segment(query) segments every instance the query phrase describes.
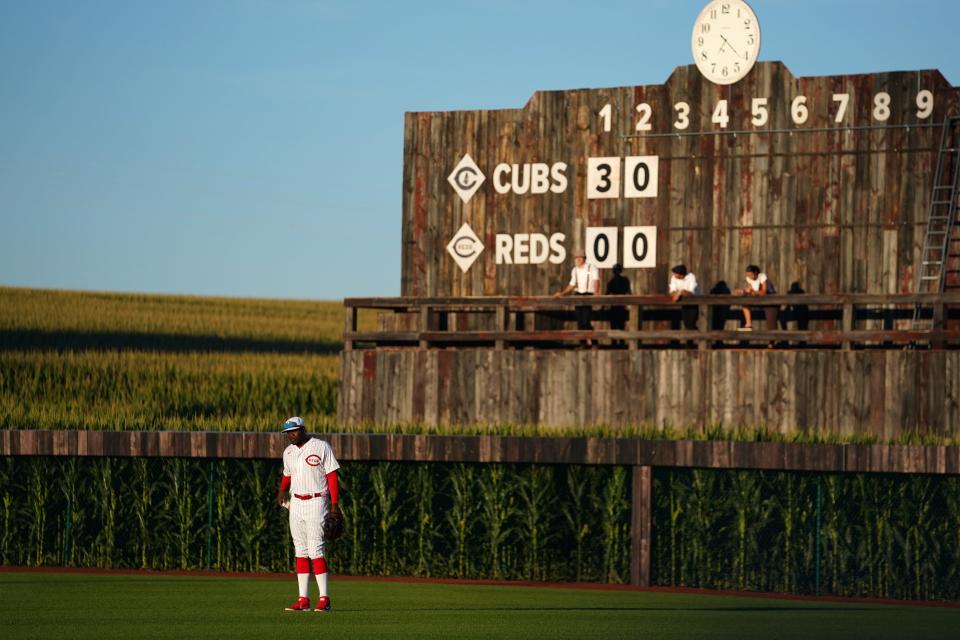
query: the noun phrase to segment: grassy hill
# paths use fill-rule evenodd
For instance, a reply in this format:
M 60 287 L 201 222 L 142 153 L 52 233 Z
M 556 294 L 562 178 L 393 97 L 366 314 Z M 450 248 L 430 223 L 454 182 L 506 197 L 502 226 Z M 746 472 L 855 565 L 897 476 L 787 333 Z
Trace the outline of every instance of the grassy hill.
M 335 302 L 293 301 L 207 297 L 73 292 L 0 287 L 0 428 L 154 429 L 253 430 L 271 429 L 288 415 L 300 414 L 313 425 L 329 424 L 335 414 L 338 367 L 343 321 L 342 304 Z

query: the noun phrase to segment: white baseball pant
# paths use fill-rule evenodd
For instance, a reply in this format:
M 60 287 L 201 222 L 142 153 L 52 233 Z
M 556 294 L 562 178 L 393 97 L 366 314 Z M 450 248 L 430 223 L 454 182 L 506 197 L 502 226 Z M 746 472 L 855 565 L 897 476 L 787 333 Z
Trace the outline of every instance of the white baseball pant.
M 323 546 L 323 522 L 328 511 L 328 497 L 325 496 L 304 500 L 291 496 L 289 516 L 289 525 L 295 549 L 295 557 L 320 558 L 324 557 Z

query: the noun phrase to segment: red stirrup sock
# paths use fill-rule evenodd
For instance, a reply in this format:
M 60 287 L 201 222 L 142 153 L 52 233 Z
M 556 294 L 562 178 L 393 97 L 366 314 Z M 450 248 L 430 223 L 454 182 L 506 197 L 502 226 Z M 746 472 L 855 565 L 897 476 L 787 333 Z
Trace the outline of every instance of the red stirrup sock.
M 325 558 L 322 557 L 318 558 L 313 558 L 313 571 L 315 575 L 319 575 L 327 573 L 327 569 L 326 565 Z

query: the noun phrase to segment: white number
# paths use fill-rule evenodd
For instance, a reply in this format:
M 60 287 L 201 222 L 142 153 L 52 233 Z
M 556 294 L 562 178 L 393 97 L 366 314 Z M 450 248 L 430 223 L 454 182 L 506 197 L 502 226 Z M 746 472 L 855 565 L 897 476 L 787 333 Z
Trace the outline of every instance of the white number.
M 928 117 L 932 114 L 934 106 L 934 100 L 932 92 L 928 90 L 922 90 L 917 94 L 916 101 L 918 109 L 915 115 L 920 119 L 924 119 Z
M 801 95 L 794 98 L 794 99 L 791 105 L 791 115 L 792 119 L 795 124 L 802 124 L 806 122 L 809 114 L 806 105 L 806 96 Z
M 689 118 L 690 108 L 687 102 L 679 102 L 674 105 L 674 109 L 677 111 L 678 119 L 673 124 L 674 128 L 681 130 L 685 130 L 689 125 Z
M 727 111 L 727 100 L 720 100 L 711 117 L 711 122 L 718 124 L 722 128 L 726 128 L 729 121 L 729 117 Z
M 636 111 L 641 115 L 635 127 L 636 131 L 649 131 L 652 127 L 649 122 L 652 112 L 650 105 L 646 103 L 641 103 L 636 106 Z
M 611 132 L 611 127 L 612 105 L 608 103 L 600 110 L 599 115 L 603 122 L 603 128 L 604 132 Z
M 658 172 L 659 160 L 658 156 L 638 156 L 634 157 L 626 157 L 624 165 L 624 198 L 655 198 L 658 194 Z
M 875 120 L 882 122 L 888 120 L 890 113 L 889 105 L 891 98 L 888 92 L 878 92 L 874 98 L 874 103 L 873 116 Z
M 838 109 L 834 119 L 835 123 L 841 123 L 844 118 L 849 101 L 850 94 L 846 93 L 840 94 L 832 94 L 832 100 L 838 103 Z
M 751 122 L 756 126 L 762 126 L 766 124 L 768 120 L 767 98 L 752 98 L 751 111 L 753 115 Z
M 617 157 L 597 157 L 588 159 L 588 190 L 587 195 L 588 199 L 599 199 L 618 198 L 620 193 L 620 177 L 621 159 Z

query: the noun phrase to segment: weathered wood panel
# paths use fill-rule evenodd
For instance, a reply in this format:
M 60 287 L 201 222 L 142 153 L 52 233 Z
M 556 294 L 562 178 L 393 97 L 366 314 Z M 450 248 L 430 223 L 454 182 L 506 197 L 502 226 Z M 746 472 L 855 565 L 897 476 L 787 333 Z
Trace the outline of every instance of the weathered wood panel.
M 960 369 L 960 352 L 895 350 L 853 351 L 795 350 L 791 351 L 749 350 L 695 351 L 680 350 L 618 351 L 513 350 L 379 350 L 344 352 L 341 356 L 344 375 L 340 391 L 339 420 L 349 424 L 540 424 L 559 428 L 588 425 L 675 427 L 679 429 L 717 425 L 727 429 L 760 427 L 783 434 L 862 435 L 889 441 L 905 434 L 957 437 L 960 433 L 960 394 L 954 374 Z
M 634 466 L 632 470 L 631 512 L 631 584 L 636 586 L 649 587 L 651 583 L 652 541 L 653 514 L 654 510 L 652 487 L 652 468 L 648 466 Z
M 523 109 L 406 114 L 404 132 L 402 294 L 414 296 L 541 294 L 558 289 L 568 278 L 574 244 L 587 226 L 657 225 L 659 243 L 656 268 L 627 270 L 635 292 L 665 292 L 669 266 L 681 262 L 692 266 L 705 290 L 720 280 L 737 285 L 747 264 L 759 263 L 783 290 L 794 280 L 813 292 L 912 292 L 929 199 L 940 129 L 930 126 L 959 111 L 960 92 L 934 70 L 823 77 L 794 77 L 782 62 L 759 62 L 746 78 L 726 88 L 705 81 L 694 65 L 679 66 L 663 85 L 535 92 Z M 658 198 L 587 199 L 587 157 L 659 156 Z M 566 233 L 567 261 L 561 265 L 497 265 L 494 258 L 496 233 Z M 527 194 L 497 193 L 492 174 L 499 163 L 519 164 L 567 162 L 568 187 L 561 193 Z M 463 223 L 468 223 L 486 247 L 475 264 L 464 274 L 445 249 Z M 485 182 L 465 205 L 446 179 L 464 155 L 469 153 L 485 176 Z M 637 107 L 642 102 L 652 107 L 651 129 L 636 137 Z M 758 127 L 751 122 L 754 98 L 767 99 L 768 122 Z M 917 96 L 924 89 L 933 93 L 934 109 L 926 118 L 918 117 Z M 797 124 L 790 114 L 795 97 L 806 96 L 807 121 Z M 720 100 L 726 100 L 729 123 L 723 129 L 711 119 Z M 689 126 L 682 130 L 676 128 L 678 102 L 690 105 Z M 849 94 L 845 117 L 838 123 L 834 94 Z M 611 131 L 604 131 L 599 113 L 606 103 L 612 106 Z M 889 117 L 877 106 L 880 93 L 889 95 Z M 711 134 L 722 131 L 742 131 L 736 136 Z
M 960 446 L 918 446 L 846 444 L 808 444 L 731 441 L 648 440 L 624 438 L 586 438 L 495 436 L 457 436 L 331 433 L 319 436 L 331 443 L 340 460 L 378 461 L 619 465 L 638 467 L 683 467 L 838 472 L 960 474 Z M 280 433 L 121 431 L 57 431 L 1 430 L 0 435 L 0 456 L 178 457 L 257 459 L 280 459 L 287 438 Z

